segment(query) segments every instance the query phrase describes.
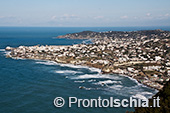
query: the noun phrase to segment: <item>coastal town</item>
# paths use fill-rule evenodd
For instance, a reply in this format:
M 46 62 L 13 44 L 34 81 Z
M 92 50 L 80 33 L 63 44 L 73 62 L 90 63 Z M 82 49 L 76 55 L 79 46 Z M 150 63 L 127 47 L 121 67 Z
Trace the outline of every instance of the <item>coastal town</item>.
M 81 65 L 93 67 L 101 69 L 101 72 L 107 74 L 119 74 L 126 75 L 137 80 L 139 82 L 150 87 L 154 88 L 159 90 L 163 88 L 164 84 L 170 79 L 170 32 L 161 30 L 147 30 L 143 31 L 132 31 L 128 32 L 120 31 L 95 32 L 91 31 L 85 31 L 78 33 L 72 33 L 56 37 L 59 38 L 82 39 L 91 39 L 92 43 L 84 43 L 72 45 L 64 46 L 37 45 L 33 46 L 20 46 L 16 48 L 10 47 L 6 47 L 6 51 L 10 51 L 11 52 L 5 56 L 8 58 L 14 58 L 19 59 L 17 58 L 30 59 L 37 59 L 54 61 L 58 63 L 65 63 L 77 65 Z

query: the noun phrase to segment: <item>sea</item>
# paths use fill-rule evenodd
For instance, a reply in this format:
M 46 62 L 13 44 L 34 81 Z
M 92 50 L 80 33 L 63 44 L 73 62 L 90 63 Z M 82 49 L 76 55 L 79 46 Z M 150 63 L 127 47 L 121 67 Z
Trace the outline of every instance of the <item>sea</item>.
M 127 111 L 134 111 L 134 107 L 121 107 L 117 108 L 113 107 L 100 108 L 90 107 L 85 108 L 83 107 L 78 107 L 74 103 L 70 109 L 68 106 L 68 101 L 69 97 L 75 97 L 79 99 L 97 99 L 99 96 L 103 99 L 109 99 L 111 96 L 115 99 L 128 99 L 131 97 L 143 99 L 146 98 L 150 98 L 159 91 L 148 87 L 147 87 L 139 83 L 135 80 L 128 77 L 124 75 L 110 74 L 101 74 L 101 70 L 94 68 L 90 67 L 67 64 L 61 64 L 51 61 L 36 60 L 18 59 L 6 58 L 5 55 L 6 54 L 5 49 L 6 46 L 17 47 L 23 45 L 23 46 L 42 45 L 70 45 L 83 43 L 88 42 L 87 40 L 73 39 L 56 39 L 57 36 L 66 34 L 71 33 L 79 32 L 88 30 L 101 32 L 106 31 L 126 31 L 149 30 L 159 29 L 166 30 L 170 30 L 170 27 L 0 27 L 0 113 L 124 113 Z M 61 97 L 65 99 L 65 104 L 62 108 L 58 108 L 54 106 L 53 102 L 56 97 Z M 82 89 L 79 87 L 83 87 Z

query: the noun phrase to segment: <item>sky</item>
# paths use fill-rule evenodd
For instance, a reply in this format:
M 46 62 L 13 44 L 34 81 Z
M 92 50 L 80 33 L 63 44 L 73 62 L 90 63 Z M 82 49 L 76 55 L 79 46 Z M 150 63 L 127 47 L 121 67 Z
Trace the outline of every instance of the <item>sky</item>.
M 0 0 L 0 26 L 22 26 L 55 27 L 117 27 L 138 26 L 170 26 L 170 0 Z

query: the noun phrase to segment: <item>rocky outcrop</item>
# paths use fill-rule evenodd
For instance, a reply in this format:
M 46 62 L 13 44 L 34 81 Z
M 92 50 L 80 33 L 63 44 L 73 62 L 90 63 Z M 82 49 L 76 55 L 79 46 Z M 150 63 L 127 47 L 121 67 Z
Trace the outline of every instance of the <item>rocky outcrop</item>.
M 157 94 L 152 97 L 153 98 L 149 100 L 149 105 L 152 106 L 154 105 L 152 105 L 153 103 L 153 99 L 154 97 L 158 97 L 158 95 L 160 99 L 159 103 L 160 107 L 154 107 L 140 108 L 135 108 L 135 112 L 133 113 L 169 113 L 170 111 L 170 81 L 168 81 L 164 86 L 162 90 L 160 90 Z
M 13 48 L 9 46 L 8 46 L 4 49 L 7 51 L 11 51 L 15 48 Z

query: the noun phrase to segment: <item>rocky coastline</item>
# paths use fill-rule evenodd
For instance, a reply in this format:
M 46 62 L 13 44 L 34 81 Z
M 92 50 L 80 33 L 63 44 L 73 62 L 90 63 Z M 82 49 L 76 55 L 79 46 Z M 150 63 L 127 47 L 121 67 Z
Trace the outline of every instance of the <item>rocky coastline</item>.
M 166 81 L 169 81 L 170 75 L 170 31 L 154 30 L 150 31 L 144 31 L 122 32 L 113 31 L 103 32 L 98 32 L 86 31 L 78 33 L 69 34 L 61 36 L 58 36 L 58 38 L 84 39 L 93 39 L 93 44 L 79 44 L 67 46 L 38 46 L 40 45 L 32 46 L 20 46 L 16 48 L 6 47 L 6 51 L 10 51 L 11 52 L 5 56 L 11 58 L 35 59 L 54 61 L 60 63 L 89 66 L 101 69 L 102 73 L 113 73 L 126 75 L 132 78 L 137 80 L 138 82 L 148 86 L 159 90 L 162 89 Z

